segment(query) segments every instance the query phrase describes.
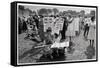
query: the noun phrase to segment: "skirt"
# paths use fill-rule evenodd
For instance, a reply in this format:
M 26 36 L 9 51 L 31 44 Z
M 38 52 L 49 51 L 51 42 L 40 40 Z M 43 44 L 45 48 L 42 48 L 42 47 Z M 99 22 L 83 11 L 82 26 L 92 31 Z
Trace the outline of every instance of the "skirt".
M 96 39 L 95 38 L 96 31 L 92 26 L 91 28 L 90 26 L 88 35 L 87 39 L 92 40 Z

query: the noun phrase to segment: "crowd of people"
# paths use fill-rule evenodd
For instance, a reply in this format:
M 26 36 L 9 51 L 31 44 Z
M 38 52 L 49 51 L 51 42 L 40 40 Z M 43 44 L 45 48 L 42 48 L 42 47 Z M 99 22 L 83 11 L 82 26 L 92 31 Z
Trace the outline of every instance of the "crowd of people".
M 57 16 L 52 15 L 50 16 L 34 15 L 29 15 L 29 17 L 27 17 L 27 18 L 23 16 L 21 17 L 19 17 L 18 22 L 19 22 L 18 25 L 19 23 L 18 28 L 19 34 L 26 33 L 26 37 L 23 39 L 26 39 L 24 40 L 29 39 L 33 41 L 38 43 L 36 44 L 45 45 L 43 46 L 48 45 L 50 45 L 49 49 L 46 50 L 50 50 L 50 49 L 54 52 L 59 56 L 59 54 L 64 54 L 64 52 L 65 48 L 69 48 L 69 51 L 73 50 L 72 49 L 72 38 L 74 37 L 81 36 L 79 35 L 83 32 L 82 31 L 84 32 L 82 36 L 86 39 L 90 41 L 90 46 L 93 46 L 94 44 L 95 35 L 96 33 L 95 34 L 96 28 L 96 23 L 95 16 L 89 16 L 91 17 L 86 16 L 76 15 L 71 15 L 71 14 L 66 16 L 62 16 L 56 15 Z M 52 26 L 51 24 L 45 25 L 46 23 L 44 22 L 44 18 L 48 18 L 47 17 L 51 19 L 52 20 L 48 23 L 52 23 Z M 62 20 L 60 26 L 56 24 L 58 23 L 57 20 Z M 53 58 L 53 56 L 50 57 Z M 55 28 L 56 27 L 58 28 Z M 67 39 L 69 40 L 66 40 Z M 43 44 L 40 44 L 41 43 Z M 51 53 L 50 54 L 51 56 Z

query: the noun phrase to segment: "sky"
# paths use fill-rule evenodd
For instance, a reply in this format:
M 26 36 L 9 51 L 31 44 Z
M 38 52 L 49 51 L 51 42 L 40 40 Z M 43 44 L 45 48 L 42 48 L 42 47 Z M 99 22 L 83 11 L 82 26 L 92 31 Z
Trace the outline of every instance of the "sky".
M 81 12 L 79 11 L 84 10 L 87 15 L 88 12 L 89 14 L 91 10 L 97 11 L 96 10 L 96 8 L 92 8 L 84 7 L 79 7 L 67 6 L 60 6 L 56 5 L 58 6 L 52 5 L 47 5 L 35 4 L 24 4 L 20 3 L 17 5 L 22 5 L 26 7 L 24 8 L 28 8 L 32 10 L 33 12 L 33 10 L 36 11 L 42 8 L 53 9 L 51 8 L 56 8 L 60 11 L 75 10 L 73 11 Z

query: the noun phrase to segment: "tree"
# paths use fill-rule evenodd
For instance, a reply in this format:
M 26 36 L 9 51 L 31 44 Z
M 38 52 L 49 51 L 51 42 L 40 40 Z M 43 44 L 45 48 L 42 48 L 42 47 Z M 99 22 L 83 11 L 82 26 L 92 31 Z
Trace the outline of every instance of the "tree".
M 23 11 L 22 12 L 22 16 L 24 13 L 25 7 L 21 5 L 19 5 L 19 10 Z
M 49 13 L 52 13 L 52 10 L 51 9 L 47 9 L 48 14 Z
M 36 11 L 32 11 L 32 14 L 36 15 Z
M 64 16 L 65 15 L 69 12 L 65 11 L 63 11 L 62 15 Z
M 51 9 L 53 10 L 54 14 L 56 14 L 60 11 L 56 8 Z
M 63 12 L 60 11 L 59 14 L 61 16 L 63 16 Z
M 90 15 L 96 16 L 95 15 L 95 11 L 93 9 L 90 13 Z
M 32 12 L 33 11 L 28 8 L 25 9 L 25 10 L 30 12 L 31 14 Z
M 25 10 L 24 6 L 20 5 L 19 6 L 20 11 L 21 10 Z
M 43 8 L 42 7 L 39 11 L 38 9 L 38 13 L 39 15 L 48 14 L 48 13 L 47 9 Z
M 85 14 L 85 11 L 83 10 L 80 11 L 81 14 Z

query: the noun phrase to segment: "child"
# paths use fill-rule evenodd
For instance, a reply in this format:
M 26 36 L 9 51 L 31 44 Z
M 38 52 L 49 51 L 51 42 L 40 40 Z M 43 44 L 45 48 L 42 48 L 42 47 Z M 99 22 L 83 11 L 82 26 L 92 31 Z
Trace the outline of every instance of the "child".
M 27 30 L 26 35 L 28 35 L 24 38 L 27 39 L 29 38 L 30 39 L 33 32 L 32 28 L 33 30 L 33 25 L 27 24 Z
M 89 27 L 87 23 L 84 27 L 84 37 L 87 37 L 89 31 Z
M 61 38 L 61 37 L 60 33 L 59 35 L 55 33 L 54 36 L 54 42 L 52 46 L 51 44 L 53 58 L 55 58 L 59 57 L 64 56 L 65 50 L 65 48 L 69 46 L 67 42 L 60 42 Z
M 48 27 L 47 31 L 46 29 L 45 37 L 45 41 L 47 45 L 49 44 L 53 44 L 53 35 L 50 33 L 52 32 L 51 27 Z
M 87 38 L 89 30 L 89 28 L 90 18 L 86 18 L 84 21 L 84 26 L 85 24 L 84 29 L 84 37 Z
M 59 35 L 55 33 L 54 35 L 54 39 L 53 43 L 54 41 L 53 45 L 51 45 L 52 52 L 53 58 L 55 58 L 59 56 L 58 50 L 60 49 L 58 49 L 60 45 L 60 40 Z

